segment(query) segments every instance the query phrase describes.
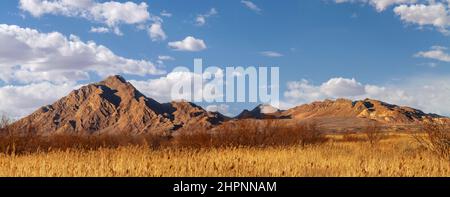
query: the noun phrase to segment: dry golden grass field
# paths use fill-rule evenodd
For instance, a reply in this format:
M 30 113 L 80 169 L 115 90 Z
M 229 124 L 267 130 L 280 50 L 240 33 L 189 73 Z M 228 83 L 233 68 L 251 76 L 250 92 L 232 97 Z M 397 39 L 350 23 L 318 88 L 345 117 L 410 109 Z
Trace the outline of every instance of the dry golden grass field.
M 11 154 L 0 154 L 0 176 L 42 176 L 46 177 L 99 176 L 117 176 L 121 177 L 136 176 L 154 177 L 193 176 L 229 176 L 233 177 L 250 176 L 312 177 L 321 176 L 368 177 L 383 176 L 404 176 L 409 177 L 450 176 L 450 161 L 434 153 L 420 145 L 410 134 L 396 134 L 387 137 L 373 145 L 366 140 L 361 140 L 364 136 L 345 137 L 341 135 L 328 136 L 329 140 L 324 143 L 304 146 L 229 148 L 168 148 L 152 149 L 147 146 L 128 146 L 116 148 L 102 148 L 94 150 L 83 150 L 69 149 L 62 151 L 37 152 L 17 155 Z

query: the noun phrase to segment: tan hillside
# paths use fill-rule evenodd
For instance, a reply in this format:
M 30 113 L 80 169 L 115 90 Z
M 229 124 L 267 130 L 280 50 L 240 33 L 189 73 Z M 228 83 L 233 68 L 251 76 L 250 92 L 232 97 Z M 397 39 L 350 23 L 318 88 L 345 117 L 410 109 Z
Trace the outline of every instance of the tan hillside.
M 336 100 L 327 100 L 299 106 L 288 110 L 283 113 L 285 116 L 289 116 L 293 119 L 301 120 L 313 118 L 355 118 L 375 120 L 381 123 L 404 124 L 420 123 L 426 121 L 440 121 L 446 118 L 433 114 L 427 114 L 419 110 L 408 107 L 404 107 L 390 104 L 376 100 L 368 99 L 357 101 L 353 101 L 345 99 L 338 99 Z
M 314 123 L 319 127 L 321 131 L 330 132 L 361 131 L 369 125 L 375 123 L 385 130 L 394 131 L 408 130 L 410 131 L 419 129 L 421 124 L 426 122 L 441 123 L 446 123 L 450 122 L 449 118 L 433 114 L 427 114 L 419 110 L 408 107 L 404 107 L 390 104 L 380 101 L 368 99 L 357 101 L 353 101 L 346 99 L 318 101 L 312 103 L 298 106 L 285 111 L 272 109 L 265 112 L 266 105 L 261 105 L 250 111 L 246 109 L 236 117 L 235 120 L 254 119 L 264 120 L 267 119 L 280 119 L 284 125 L 292 125 L 300 123 Z M 274 107 L 269 106 L 269 109 Z

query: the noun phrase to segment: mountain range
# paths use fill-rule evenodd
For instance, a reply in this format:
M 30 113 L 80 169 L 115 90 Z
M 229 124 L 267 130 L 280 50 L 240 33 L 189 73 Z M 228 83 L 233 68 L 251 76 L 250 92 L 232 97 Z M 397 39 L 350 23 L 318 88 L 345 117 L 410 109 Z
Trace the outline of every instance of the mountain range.
M 217 112 L 210 112 L 190 102 L 178 101 L 167 103 L 160 103 L 153 99 L 147 97 L 139 91 L 122 77 L 115 75 L 97 83 L 90 84 L 73 91 L 68 95 L 50 105 L 42 107 L 30 115 L 19 120 L 12 125 L 17 131 L 23 131 L 32 128 L 38 135 L 46 135 L 66 133 L 73 134 L 93 134 L 125 132 L 131 134 L 154 133 L 163 133 L 170 134 L 182 128 L 196 127 L 211 128 L 228 121 L 239 121 L 245 119 L 254 119 L 260 121 L 268 119 L 277 119 L 291 123 L 313 121 L 321 125 L 322 129 L 331 131 L 348 130 L 361 127 L 370 122 L 375 122 L 387 126 L 410 125 L 418 125 L 425 122 L 436 122 L 441 123 L 449 121 L 447 117 L 425 113 L 417 109 L 389 104 L 384 102 L 370 99 L 355 101 L 343 99 L 319 101 L 299 106 L 286 110 L 280 110 L 269 105 L 260 105 L 251 111 L 245 110 L 234 118 L 227 117 Z

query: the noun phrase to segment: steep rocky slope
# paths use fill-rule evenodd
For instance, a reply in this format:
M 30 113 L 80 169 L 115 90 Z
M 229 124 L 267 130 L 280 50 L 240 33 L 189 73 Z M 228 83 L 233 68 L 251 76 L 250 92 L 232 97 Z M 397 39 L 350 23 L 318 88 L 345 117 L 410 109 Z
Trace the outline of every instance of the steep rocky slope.
M 188 102 L 176 102 L 161 104 L 154 100 L 145 96 L 137 90 L 121 76 L 112 76 L 103 81 L 85 86 L 73 91 L 67 96 L 59 100 L 51 105 L 45 106 L 28 116 L 16 122 L 13 126 L 20 131 L 26 130 L 31 127 L 40 135 L 63 133 L 85 134 L 102 133 L 112 133 L 125 132 L 134 134 L 139 133 L 151 133 L 170 132 L 193 124 L 197 124 L 207 127 L 218 124 L 227 118 L 217 113 L 208 112 L 200 107 Z

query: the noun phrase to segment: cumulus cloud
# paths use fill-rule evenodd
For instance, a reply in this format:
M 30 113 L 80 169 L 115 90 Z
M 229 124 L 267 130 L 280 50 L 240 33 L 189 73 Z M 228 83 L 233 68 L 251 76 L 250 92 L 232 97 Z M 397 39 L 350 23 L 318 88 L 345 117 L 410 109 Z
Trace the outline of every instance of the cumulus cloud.
M 207 18 L 214 16 L 218 14 L 217 10 L 215 8 L 211 8 L 206 14 L 202 14 L 198 15 L 197 16 L 195 21 L 196 25 L 201 26 L 205 25 L 206 23 Z
M 449 8 L 450 2 L 446 3 L 441 3 L 432 2 L 428 4 L 400 5 L 394 8 L 394 12 L 404 21 L 408 23 L 416 24 L 421 26 L 430 25 L 435 27 L 442 32 L 448 34 L 448 30 L 447 29 L 450 25 L 450 10 Z
M 251 1 L 246 0 L 242 0 L 241 2 L 244 6 L 253 11 L 259 13 L 263 10 L 256 5 L 256 4 Z
M 67 37 L 58 32 L 42 33 L 34 29 L 20 27 L 12 25 L 0 24 L 0 56 L 0 67 L 2 71 L 0 75 L 0 80 L 6 81 L 30 82 L 37 82 L 46 80 L 55 82 L 59 80 L 63 81 L 70 80 L 79 80 L 87 78 L 90 72 L 102 76 L 114 74 L 126 74 L 143 76 L 148 75 L 162 74 L 164 72 L 159 69 L 150 61 L 130 59 L 116 55 L 109 49 L 92 41 L 84 42 L 74 35 Z
M 51 83 L 47 82 L 42 82 L 40 83 L 35 83 L 21 86 L 15 85 L 9 85 L 0 87 L 0 100 L 3 102 L 0 102 L 0 112 L 12 117 L 16 118 L 20 118 L 31 113 L 39 108 L 39 107 L 50 104 L 54 102 L 62 97 L 67 95 L 71 91 L 80 87 L 80 86 L 72 83 L 56 84 Z
M 216 78 L 223 78 L 223 70 L 219 69 L 214 71 L 202 73 L 202 74 L 190 72 L 186 70 L 175 70 L 169 73 L 165 76 L 159 78 L 146 80 L 147 81 L 130 80 L 131 83 L 144 94 L 160 102 L 169 102 L 175 100 L 184 100 L 193 102 L 197 98 L 214 101 L 216 99 L 223 98 L 223 94 L 220 92 L 216 92 L 213 87 L 223 85 L 214 79 Z M 201 82 L 201 84 L 194 85 L 194 82 Z M 181 91 L 180 87 L 187 87 Z
M 118 27 L 121 24 L 142 24 L 150 20 L 158 20 L 157 17 L 153 16 L 147 11 L 148 5 L 144 2 L 138 4 L 130 1 L 121 3 L 123 2 L 110 1 L 101 3 L 94 0 L 76 0 L 78 1 L 70 0 L 20 0 L 19 4 L 19 8 L 35 17 L 40 17 L 47 14 L 64 16 L 69 17 L 75 17 L 84 18 L 98 23 L 102 23 L 108 26 L 115 33 L 119 35 L 123 34 Z
M 162 28 L 162 24 L 157 22 L 157 23 L 152 24 L 148 29 L 148 33 L 152 41 L 160 41 L 168 39 L 166 34 Z
M 145 81 L 129 80 L 133 85 L 144 94 L 149 97 L 153 98 L 159 102 L 170 102 L 174 100 L 186 100 L 191 101 L 193 94 L 197 94 L 201 95 L 202 93 L 201 89 L 195 89 L 188 93 L 190 94 L 177 95 L 181 97 L 172 98 L 172 88 L 177 84 L 184 84 L 190 86 L 195 79 L 202 81 L 203 80 L 201 75 L 190 72 L 171 72 L 166 76 L 155 79 L 152 79 Z
M 264 51 L 259 53 L 262 55 L 268 57 L 281 57 L 284 55 L 278 52 L 272 51 Z
M 446 62 L 450 62 L 450 54 L 446 53 L 447 48 L 446 47 L 438 46 L 432 46 L 430 50 L 426 51 L 421 51 L 416 54 L 415 53 L 415 57 L 419 57 L 432 59 L 441 61 Z
M 284 93 L 284 97 L 283 106 L 293 106 L 307 103 L 319 100 L 327 99 L 346 98 L 354 100 L 369 98 L 376 99 L 395 104 L 413 107 L 423 110 L 430 113 L 436 113 L 446 115 L 450 115 L 450 99 L 450 76 L 421 76 L 419 77 L 412 77 L 404 80 L 400 83 L 382 85 L 364 84 L 353 79 L 339 78 L 333 78 L 319 85 L 315 85 L 306 80 L 295 81 L 287 83 L 287 89 Z
M 333 97 L 334 97 L 357 96 L 365 93 L 365 90 L 363 85 L 355 80 L 356 79 L 337 78 L 333 78 L 328 81 L 322 84 L 320 88 L 320 91 L 324 93 L 325 95 Z
M 401 20 L 407 23 L 421 26 L 431 26 L 436 28 L 441 32 L 447 35 L 450 34 L 448 28 L 450 25 L 450 1 L 446 0 L 334 0 L 334 2 L 339 3 L 364 3 L 372 5 L 380 12 L 385 10 L 391 6 L 396 6 L 392 9 L 396 15 L 400 17 Z
M 204 41 L 191 36 L 189 36 L 184 39 L 185 40 L 179 41 L 169 42 L 168 45 L 171 49 L 179 51 L 201 51 L 206 49 L 207 47 Z

